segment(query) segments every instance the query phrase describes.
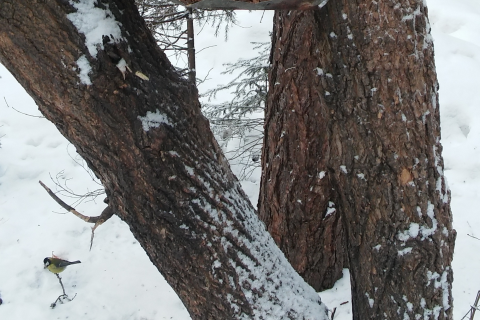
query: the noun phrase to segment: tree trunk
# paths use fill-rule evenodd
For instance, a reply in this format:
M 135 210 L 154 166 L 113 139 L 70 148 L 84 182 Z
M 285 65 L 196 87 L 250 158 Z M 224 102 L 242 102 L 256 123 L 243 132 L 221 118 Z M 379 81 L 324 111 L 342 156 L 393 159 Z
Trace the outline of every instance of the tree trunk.
M 194 40 L 195 36 L 194 32 L 193 11 L 190 7 L 187 10 L 188 13 L 187 18 L 187 41 L 188 71 L 188 76 L 190 81 L 196 86 L 196 64 L 195 47 Z
M 105 186 L 111 209 L 125 221 L 154 264 L 181 298 L 193 319 L 327 319 L 326 310 L 315 291 L 296 274 L 266 231 L 230 169 L 209 128 L 208 122 L 201 114 L 196 90 L 190 82 L 179 77 L 155 42 L 137 11 L 133 0 L 80 1 L 52 0 L 0 0 L 0 59 L 35 100 L 40 110 L 76 148 Z M 110 26 L 102 38 L 94 38 L 96 23 L 102 20 L 108 22 L 99 25 Z
M 322 87 L 319 83 L 322 63 L 319 50 L 329 50 L 320 46 L 321 31 L 316 16 L 318 12 L 312 10 L 303 12 L 277 12 L 274 19 L 274 30 L 272 48 L 273 67 L 269 77 L 270 85 L 265 118 L 265 133 L 262 163 L 263 168 L 259 204 L 259 214 L 275 240 L 299 274 L 318 291 L 331 288 L 342 275 L 342 268 L 346 265 L 342 216 L 336 212 L 339 201 L 333 180 L 329 177 L 329 145 L 330 137 L 329 133 L 330 111 L 325 104 Z
M 451 224 L 450 195 L 445 183 L 441 153 L 438 97 L 432 40 L 424 1 L 330 1 L 322 10 L 298 12 L 277 12 L 274 19 L 272 66 L 266 116 L 262 179 L 259 206 L 260 214 L 277 243 L 300 274 L 317 289 L 331 285 L 338 276 L 345 259 L 350 269 L 354 319 L 452 319 L 451 284 L 453 280 L 451 265 L 455 235 Z

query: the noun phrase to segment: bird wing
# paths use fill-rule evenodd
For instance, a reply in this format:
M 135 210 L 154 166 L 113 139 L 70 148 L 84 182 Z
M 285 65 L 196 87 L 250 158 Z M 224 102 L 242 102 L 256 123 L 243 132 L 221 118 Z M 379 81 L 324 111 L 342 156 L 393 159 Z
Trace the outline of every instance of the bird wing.
M 72 264 L 80 263 L 80 261 L 78 261 L 70 262 L 65 260 L 61 260 L 58 264 L 57 267 L 65 267 Z

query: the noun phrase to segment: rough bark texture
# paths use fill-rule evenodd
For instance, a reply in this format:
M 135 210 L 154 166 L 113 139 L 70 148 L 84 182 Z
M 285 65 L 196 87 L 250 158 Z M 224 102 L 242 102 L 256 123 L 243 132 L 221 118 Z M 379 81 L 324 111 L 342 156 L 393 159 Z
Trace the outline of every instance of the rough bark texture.
M 296 270 L 318 291 L 330 288 L 342 275 L 342 269 L 345 265 L 344 237 L 341 214 L 333 214 L 339 201 L 334 182 L 329 178 L 330 157 L 330 137 L 329 130 L 331 111 L 326 107 L 324 95 L 321 84 L 322 78 L 318 75 L 322 62 L 319 50 L 326 51 L 331 49 L 322 47 L 318 40 L 321 33 L 315 11 L 298 13 L 276 13 L 272 49 L 273 68 L 269 78 L 270 84 L 266 115 L 265 134 L 263 156 L 263 171 L 259 203 L 259 211 L 261 218 L 267 225 L 269 231 Z M 324 75 L 324 81 L 334 81 L 330 76 Z
M 223 9 L 258 10 L 304 10 L 313 8 L 318 6 L 322 6 L 329 0 L 252 0 L 176 0 L 177 3 L 187 6 L 190 8 L 201 9 L 213 9 L 218 10 Z
M 107 34 L 97 45 L 97 52 L 92 53 L 85 44 L 85 36 L 76 29 L 66 14 L 78 12 L 74 6 L 79 2 L 60 0 L 1 0 L 0 5 L 0 60 L 13 74 L 35 100 L 41 112 L 54 123 L 63 135 L 72 142 L 104 185 L 109 199 L 109 207 L 130 226 L 132 232 L 157 267 L 185 304 L 193 319 L 281 318 L 298 319 L 326 319 L 326 310 L 315 293 L 293 270 L 269 236 L 232 173 L 209 129 L 208 121 L 201 115 L 196 90 L 190 82 L 179 77 L 155 42 L 137 11 L 133 0 L 108 0 L 95 2 L 99 10 L 119 22 L 122 36 L 117 39 Z M 87 74 L 86 64 L 93 69 Z M 95 3 L 83 1 L 86 5 Z
M 350 269 L 354 319 L 452 319 L 451 283 L 453 279 L 451 267 L 455 235 L 451 225 L 450 196 L 445 184 L 441 153 L 438 98 L 432 41 L 424 1 L 381 1 L 339 0 L 330 2 L 321 10 L 298 12 L 277 12 L 274 19 L 275 27 L 273 38 L 272 67 L 266 117 L 262 178 L 259 211 L 273 237 L 302 276 L 317 289 L 331 285 L 338 276 L 345 259 Z

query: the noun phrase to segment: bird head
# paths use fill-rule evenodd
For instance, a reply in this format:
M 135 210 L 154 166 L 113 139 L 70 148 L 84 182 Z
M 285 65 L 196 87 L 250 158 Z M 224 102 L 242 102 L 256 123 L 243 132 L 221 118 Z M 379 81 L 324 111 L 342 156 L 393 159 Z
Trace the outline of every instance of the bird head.
M 44 268 L 46 268 L 51 264 L 51 260 L 47 257 L 48 258 L 45 258 L 43 262 L 44 262 Z

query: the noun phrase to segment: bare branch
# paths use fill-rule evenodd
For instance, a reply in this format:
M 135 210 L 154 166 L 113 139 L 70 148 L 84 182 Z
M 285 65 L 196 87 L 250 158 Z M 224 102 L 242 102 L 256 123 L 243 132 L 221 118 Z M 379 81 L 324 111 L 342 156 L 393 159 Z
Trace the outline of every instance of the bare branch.
M 72 213 L 79 218 L 86 222 L 91 223 L 96 223 L 95 229 L 97 226 L 97 224 L 101 224 L 107 220 L 113 215 L 113 211 L 109 207 L 105 208 L 100 216 L 96 216 L 92 217 L 83 215 L 67 204 L 57 196 L 56 196 L 54 192 L 49 188 L 41 181 L 39 182 L 42 186 L 53 199 L 61 206 L 66 210 Z

